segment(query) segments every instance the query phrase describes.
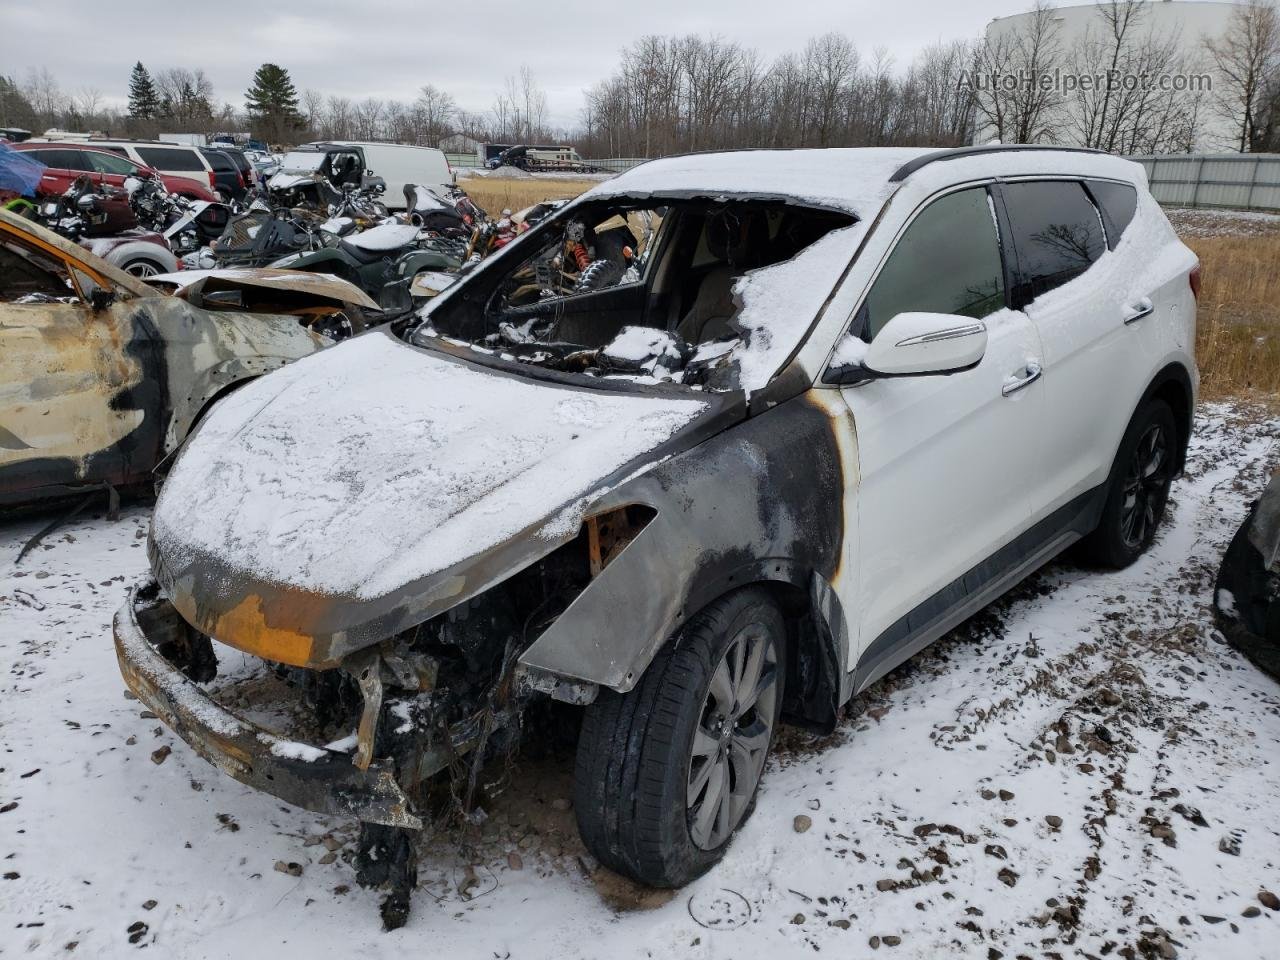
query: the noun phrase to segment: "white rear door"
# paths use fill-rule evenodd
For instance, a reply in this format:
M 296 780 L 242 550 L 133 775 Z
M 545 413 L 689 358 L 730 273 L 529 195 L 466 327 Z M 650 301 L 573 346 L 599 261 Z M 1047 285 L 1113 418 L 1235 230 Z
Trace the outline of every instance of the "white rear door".
M 1151 291 L 1133 290 L 1130 281 L 1142 275 L 1141 267 L 1120 262 L 1116 253 L 1104 257 L 1108 244 L 1102 216 L 1085 184 L 1077 180 L 1033 180 L 1004 183 L 999 189 L 1008 218 L 1016 262 L 1011 285 L 1012 303 L 1023 308 L 1037 329 L 1043 345 L 1046 437 L 1031 506 L 1038 516 L 1049 515 L 1104 483 L 1120 438 L 1146 381 L 1151 361 L 1143 357 L 1141 323 L 1151 306 Z M 1135 199 L 1133 188 L 1114 184 Z

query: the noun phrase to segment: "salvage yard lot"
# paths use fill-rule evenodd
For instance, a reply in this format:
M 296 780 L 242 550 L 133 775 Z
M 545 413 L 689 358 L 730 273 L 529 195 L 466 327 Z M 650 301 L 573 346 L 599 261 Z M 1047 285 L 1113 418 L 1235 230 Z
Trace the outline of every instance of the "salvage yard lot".
M 1199 416 L 1186 478 L 1174 485 L 1171 519 L 1151 552 L 1125 572 L 1106 574 L 1060 562 L 859 697 L 837 735 L 820 742 L 792 731 L 767 774 L 757 810 L 719 868 L 674 896 L 634 889 L 584 858 L 567 807 L 572 754 L 569 747 L 491 767 L 476 825 L 440 832 L 423 844 L 418 907 L 404 930 L 380 933 L 376 895 L 356 887 L 351 864 L 353 824 L 291 809 L 225 778 L 124 695 L 110 641 L 110 622 L 127 585 L 145 572 L 146 508 L 131 508 L 115 523 L 98 515 L 69 522 L 15 567 L 10 560 L 43 521 L 12 522 L 0 530 L 0 654 L 10 666 L 0 705 L 5 754 L 0 762 L 1 955 L 123 957 L 146 945 L 170 957 L 401 957 L 416 951 L 456 957 L 687 956 L 691 957 L 1025 955 L 1260 957 L 1272 955 L 1280 917 L 1259 900 L 1260 891 L 1280 891 L 1280 833 L 1273 806 L 1280 789 L 1280 689 L 1222 643 L 1211 622 L 1209 590 L 1224 547 L 1277 457 L 1280 424 L 1261 412 L 1217 406 Z
M 574 745 L 566 739 L 488 765 L 474 823 L 444 827 L 421 843 L 418 894 L 406 928 L 381 932 L 377 894 L 354 884 L 355 823 L 291 809 L 220 774 L 124 693 L 111 644 L 111 620 L 128 586 L 145 574 L 149 506 L 129 506 L 117 521 L 88 511 L 59 528 L 18 564 L 12 558 L 49 517 L 0 523 L 0 655 L 9 666 L 0 708 L 0 957 L 128 957 L 140 949 L 181 958 L 513 957 L 942 957 L 1274 958 L 1280 919 L 1280 830 L 1274 812 L 1280 789 L 1280 689 L 1221 641 L 1210 610 L 1212 583 L 1225 546 L 1280 457 L 1280 351 L 1274 303 L 1280 298 L 1280 217 L 1175 210 L 1172 219 L 1205 264 L 1198 345 L 1205 393 L 1185 476 L 1173 486 L 1169 519 L 1152 550 L 1127 571 L 1106 574 L 1062 559 L 855 699 L 836 735 L 823 739 L 788 730 L 767 771 L 757 808 L 720 866 L 681 892 L 644 891 L 598 867 L 582 850 L 570 805 Z M 465 185 L 491 211 L 577 193 L 590 183 L 477 177 Z

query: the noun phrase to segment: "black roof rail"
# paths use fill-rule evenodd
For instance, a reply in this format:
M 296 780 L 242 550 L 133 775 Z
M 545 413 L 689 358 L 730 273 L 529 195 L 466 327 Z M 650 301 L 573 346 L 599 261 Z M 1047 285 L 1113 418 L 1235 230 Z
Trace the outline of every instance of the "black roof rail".
M 1047 151 L 1103 154 L 1107 152 L 1092 148 L 1032 144 L 989 144 L 939 150 L 914 158 L 899 167 L 891 177 L 889 182 L 900 182 L 923 167 L 932 163 L 978 155 L 1007 152 L 1028 151 Z

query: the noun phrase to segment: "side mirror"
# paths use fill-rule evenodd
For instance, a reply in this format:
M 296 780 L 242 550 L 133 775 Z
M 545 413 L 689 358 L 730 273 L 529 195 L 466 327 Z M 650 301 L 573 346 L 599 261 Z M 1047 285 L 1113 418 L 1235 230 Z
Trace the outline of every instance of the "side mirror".
M 984 322 L 959 315 L 919 312 L 906 312 L 895 316 L 879 331 L 859 361 L 846 364 L 835 363 L 823 378 L 824 382 L 845 384 L 887 377 L 943 375 L 959 372 L 976 366 L 984 356 L 987 344 L 987 331 Z

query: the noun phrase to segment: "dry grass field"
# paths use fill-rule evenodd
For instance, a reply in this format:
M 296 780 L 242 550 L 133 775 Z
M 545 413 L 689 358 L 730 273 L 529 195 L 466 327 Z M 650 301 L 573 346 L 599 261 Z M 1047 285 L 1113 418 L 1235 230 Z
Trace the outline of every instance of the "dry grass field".
M 1201 259 L 1203 281 L 1198 312 L 1197 357 L 1202 377 L 1202 391 L 1207 400 L 1242 396 L 1275 404 L 1280 397 L 1280 234 L 1265 236 L 1186 237 L 1186 241 Z
M 545 200 L 575 197 L 597 184 L 597 180 L 588 180 L 480 177 L 460 177 L 458 183 L 479 207 L 491 216 L 498 216 L 504 208 L 515 211 Z
M 1171 218 L 1184 239 L 1201 259 L 1203 280 L 1199 309 L 1197 352 L 1202 378 L 1202 392 L 1206 399 L 1244 397 L 1273 404 L 1280 401 L 1280 219 L 1204 211 L 1170 211 Z M 475 202 L 493 216 L 505 208 L 517 210 L 542 200 L 574 197 L 597 183 L 590 180 L 470 177 L 459 181 Z

